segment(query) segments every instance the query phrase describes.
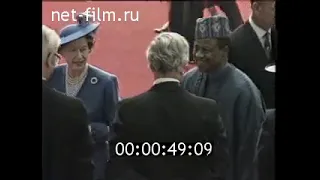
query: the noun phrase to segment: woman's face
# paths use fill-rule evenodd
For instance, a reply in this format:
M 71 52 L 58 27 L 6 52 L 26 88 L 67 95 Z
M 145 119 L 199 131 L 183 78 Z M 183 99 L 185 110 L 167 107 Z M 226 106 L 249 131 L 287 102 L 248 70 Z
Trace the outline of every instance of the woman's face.
M 67 44 L 63 46 L 63 47 L 60 51 L 60 53 L 65 59 L 68 65 L 71 70 L 82 70 L 85 68 L 87 61 L 88 56 L 90 52 L 90 50 L 88 46 L 88 42 L 86 38 L 84 37 L 79 39 L 78 39 Z

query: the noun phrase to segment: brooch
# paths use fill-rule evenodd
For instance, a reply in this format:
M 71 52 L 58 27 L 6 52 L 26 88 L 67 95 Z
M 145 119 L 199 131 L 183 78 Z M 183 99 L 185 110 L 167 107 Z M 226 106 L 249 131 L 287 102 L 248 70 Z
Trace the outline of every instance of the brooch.
M 93 84 L 96 84 L 98 81 L 97 77 L 92 77 L 90 81 L 92 85 Z

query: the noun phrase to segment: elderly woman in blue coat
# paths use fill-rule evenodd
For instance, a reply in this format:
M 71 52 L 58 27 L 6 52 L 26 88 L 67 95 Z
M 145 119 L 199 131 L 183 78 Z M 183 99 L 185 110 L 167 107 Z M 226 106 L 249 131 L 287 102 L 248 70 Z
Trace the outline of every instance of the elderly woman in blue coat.
M 100 24 L 92 22 L 90 16 L 87 14 L 81 14 L 77 16 L 78 23 L 68 25 L 60 31 L 61 44 L 59 52 L 66 60 L 66 64 L 61 65 L 56 68 L 49 82 L 50 85 L 57 90 L 65 93 L 70 96 L 73 96 L 81 99 L 84 103 L 87 109 L 89 119 L 91 123 L 91 129 L 95 145 L 93 158 L 93 162 L 95 166 L 94 176 L 94 180 L 105 180 L 104 173 L 108 158 L 107 139 L 107 135 L 109 131 L 109 124 L 114 120 L 116 105 L 119 99 L 118 81 L 116 76 L 91 65 L 88 62 L 89 56 L 93 50 L 95 39 L 95 34 Z

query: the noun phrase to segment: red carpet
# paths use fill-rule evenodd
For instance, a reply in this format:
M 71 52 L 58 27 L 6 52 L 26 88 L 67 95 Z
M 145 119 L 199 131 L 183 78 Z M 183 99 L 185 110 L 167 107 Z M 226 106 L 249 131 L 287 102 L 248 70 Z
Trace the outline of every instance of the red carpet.
M 116 13 L 116 17 L 123 17 L 123 11 L 132 11 L 134 18 L 137 10 L 139 13 L 139 22 L 134 22 L 130 21 L 124 22 L 112 22 L 108 21 L 102 22 L 100 29 L 98 32 L 97 41 L 95 48 L 90 58 L 90 63 L 91 63 L 109 72 L 116 74 L 119 79 L 121 94 L 122 97 L 132 96 L 140 93 L 146 90 L 151 86 L 152 80 L 152 76 L 147 67 L 147 61 L 145 55 L 145 51 L 150 41 L 154 37 L 153 29 L 160 26 L 167 21 L 168 11 L 168 5 L 166 2 L 148 1 L 129 1 L 127 2 L 121 1 L 115 2 L 43 2 L 43 23 L 55 29 L 59 29 L 67 24 L 71 23 L 71 20 L 67 22 L 52 21 L 52 11 L 57 11 L 61 12 L 66 11 L 71 12 L 72 8 L 77 12 L 85 11 L 89 7 L 93 7 L 97 10 L 99 7 L 101 11 L 113 11 Z M 240 1 L 239 5 L 244 19 L 247 19 L 250 13 L 249 8 L 249 1 Z

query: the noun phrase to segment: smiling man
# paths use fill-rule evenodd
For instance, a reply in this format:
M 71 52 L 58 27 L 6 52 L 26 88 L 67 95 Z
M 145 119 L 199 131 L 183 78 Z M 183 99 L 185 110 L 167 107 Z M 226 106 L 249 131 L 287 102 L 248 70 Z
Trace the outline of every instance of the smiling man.
M 198 66 L 185 74 L 182 86 L 190 92 L 196 95 L 216 100 L 220 108 L 223 121 L 226 127 L 228 135 L 229 149 L 231 160 L 227 180 L 251 180 L 255 179 L 257 170 L 256 162 L 257 146 L 261 132 L 261 128 L 262 124 L 265 120 L 265 112 L 264 103 L 262 98 L 260 92 L 248 76 L 228 62 L 229 45 L 230 41 L 228 37 L 230 33 L 228 18 L 222 15 L 218 15 L 207 18 L 201 18 L 197 20 L 195 33 L 194 58 Z

